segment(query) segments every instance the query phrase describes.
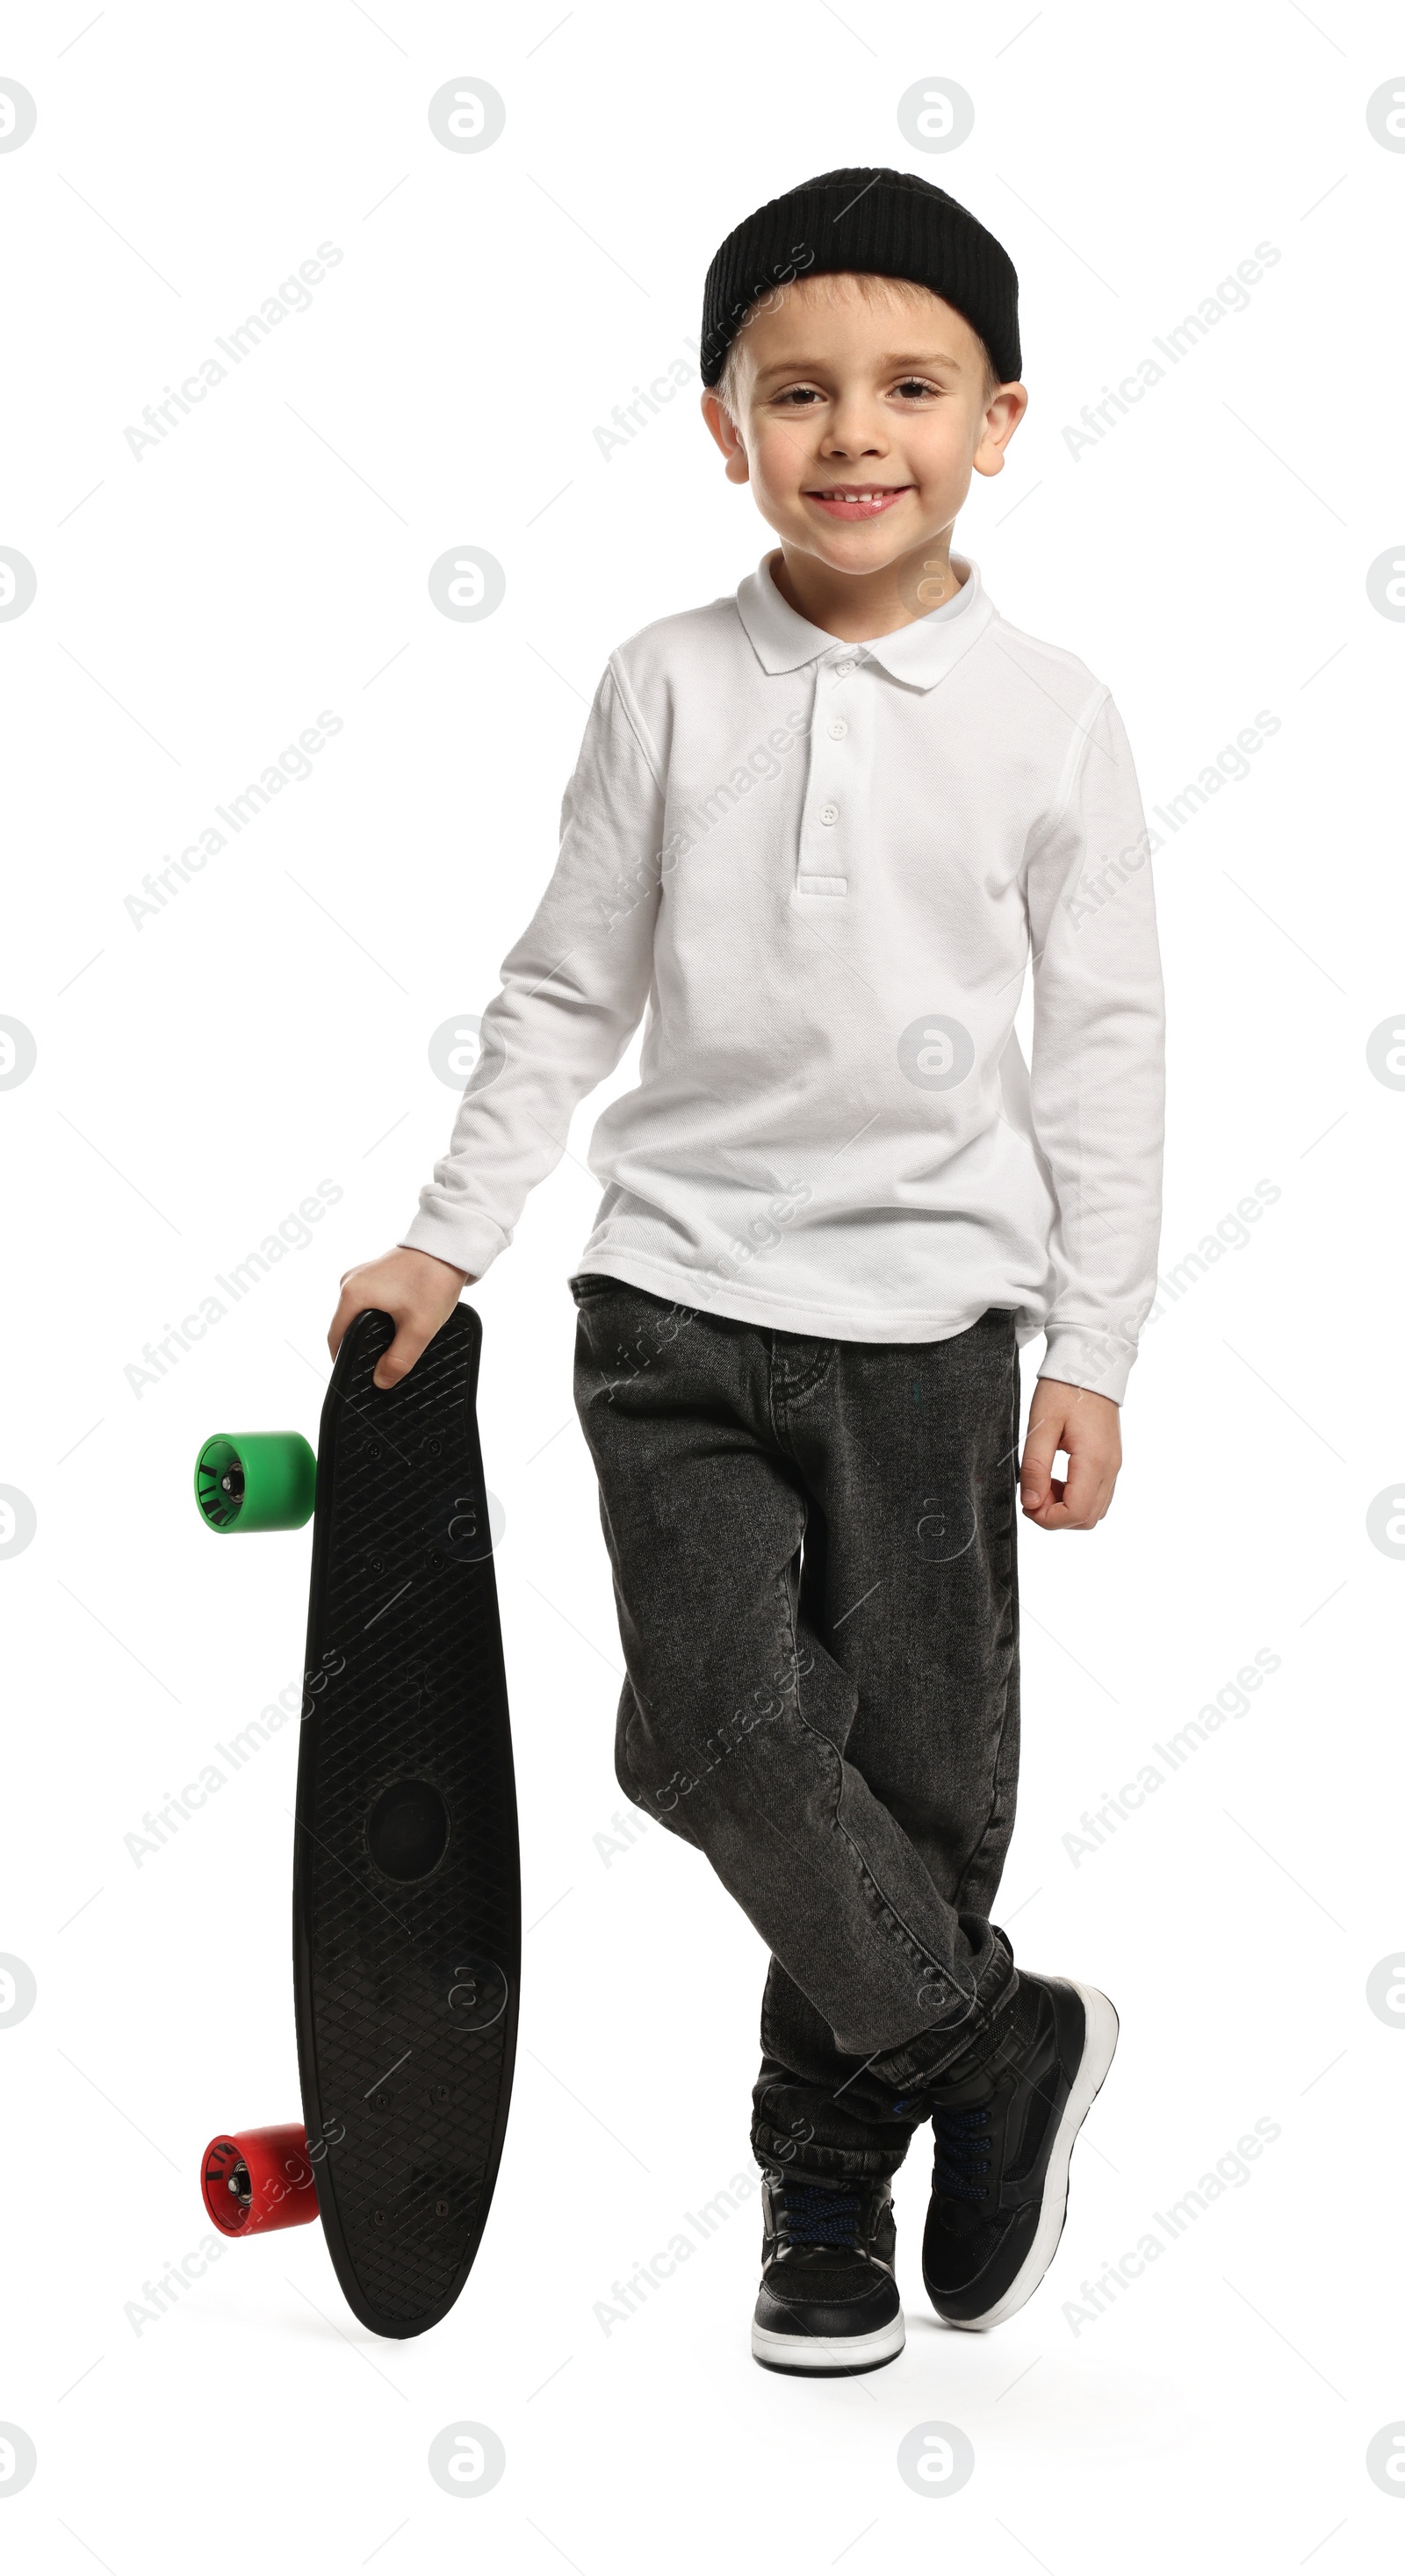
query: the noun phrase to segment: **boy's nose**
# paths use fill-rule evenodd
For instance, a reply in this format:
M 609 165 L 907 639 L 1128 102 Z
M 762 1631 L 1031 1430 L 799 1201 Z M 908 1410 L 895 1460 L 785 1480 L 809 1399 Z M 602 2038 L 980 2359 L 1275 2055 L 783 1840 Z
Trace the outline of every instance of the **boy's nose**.
M 823 453 L 839 458 L 853 458 L 859 456 L 877 456 L 887 453 L 887 442 L 872 423 L 856 418 L 847 419 L 839 415 L 834 420 L 823 443 Z

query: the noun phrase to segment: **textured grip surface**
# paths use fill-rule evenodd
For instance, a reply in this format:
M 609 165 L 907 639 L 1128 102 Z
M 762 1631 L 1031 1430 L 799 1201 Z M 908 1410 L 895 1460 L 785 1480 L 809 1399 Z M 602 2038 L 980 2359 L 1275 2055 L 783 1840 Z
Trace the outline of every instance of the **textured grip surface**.
M 481 1326 L 475 1310 L 460 1304 L 400 1386 L 379 1392 L 371 1375 L 395 1328 L 381 1312 L 363 1314 L 346 1335 L 323 1408 L 297 1802 L 294 1878 L 294 1965 L 304 2114 L 325 2232 L 342 2287 L 358 2319 L 383 2335 L 412 2336 L 442 2318 L 463 2288 L 486 2218 L 505 2128 L 516 2034 L 520 1948 L 519 1866 L 512 1754 L 486 1499 L 474 1409 Z

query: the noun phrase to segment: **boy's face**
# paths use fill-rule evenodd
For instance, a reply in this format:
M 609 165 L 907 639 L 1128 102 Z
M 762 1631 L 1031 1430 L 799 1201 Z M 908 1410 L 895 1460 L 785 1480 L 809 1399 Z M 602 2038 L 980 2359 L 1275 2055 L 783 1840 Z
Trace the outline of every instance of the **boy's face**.
M 936 295 L 879 286 L 872 301 L 844 274 L 803 279 L 785 287 L 745 325 L 739 345 L 740 430 L 711 392 L 703 396 L 703 410 L 734 482 L 751 484 L 758 507 L 790 553 L 813 556 L 832 573 L 870 576 L 945 541 L 969 488 L 972 470 L 991 475 L 1002 469 L 1003 451 L 1028 402 L 1022 385 L 1003 386 L 986 403 L 982 347 L 965 319 Z

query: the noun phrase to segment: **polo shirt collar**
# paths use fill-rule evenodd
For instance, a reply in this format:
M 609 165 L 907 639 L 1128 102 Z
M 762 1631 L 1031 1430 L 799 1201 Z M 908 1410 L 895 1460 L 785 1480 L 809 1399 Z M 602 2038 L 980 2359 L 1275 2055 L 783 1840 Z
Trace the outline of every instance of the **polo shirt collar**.
M 773 549 L 741 583 L 735 597 L 741 622 L 764 669 L 774 674 L 846 655 L 859 660 L 873 658 L 898 681 L 925 691 L 944 678 L 988 626 L 995 613 L 976 564 L 958 555 L 951 560 L 966 572 L 960 609 L 947 614 L 937 611 L 885 636 L 849 644 L 812 624 L 787 604 L 772 578 L 771 569 L 780 552 Z

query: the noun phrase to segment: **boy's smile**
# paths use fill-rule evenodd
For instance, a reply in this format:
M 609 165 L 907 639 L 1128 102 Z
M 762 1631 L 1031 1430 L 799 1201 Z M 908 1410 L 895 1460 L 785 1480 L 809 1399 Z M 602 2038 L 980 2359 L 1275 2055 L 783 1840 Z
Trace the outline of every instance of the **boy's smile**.
M 856 521 L 873 517 L 890 508 L 904 494 L 915 489 L 911 484 L 816 487 L 805 495 L 834 519 Z
M 950 534 L 975 472 L 1000 472 L 1004 448 L 1028 402 L 1023 386 L 991 384 L 983 344 L 961 315 L 930 291 L 899 281 L 841 274 L 804 278 L 773 291 L 742 327 L 721 386 L 703 397 L 704 413 L 733 482 L 750 482 L 759 510 L 782 540 L 772 575 L 786 600 L 812 623 L 852 641 L 889 633 L 925 613 L 955 586 L 949 563 Z

